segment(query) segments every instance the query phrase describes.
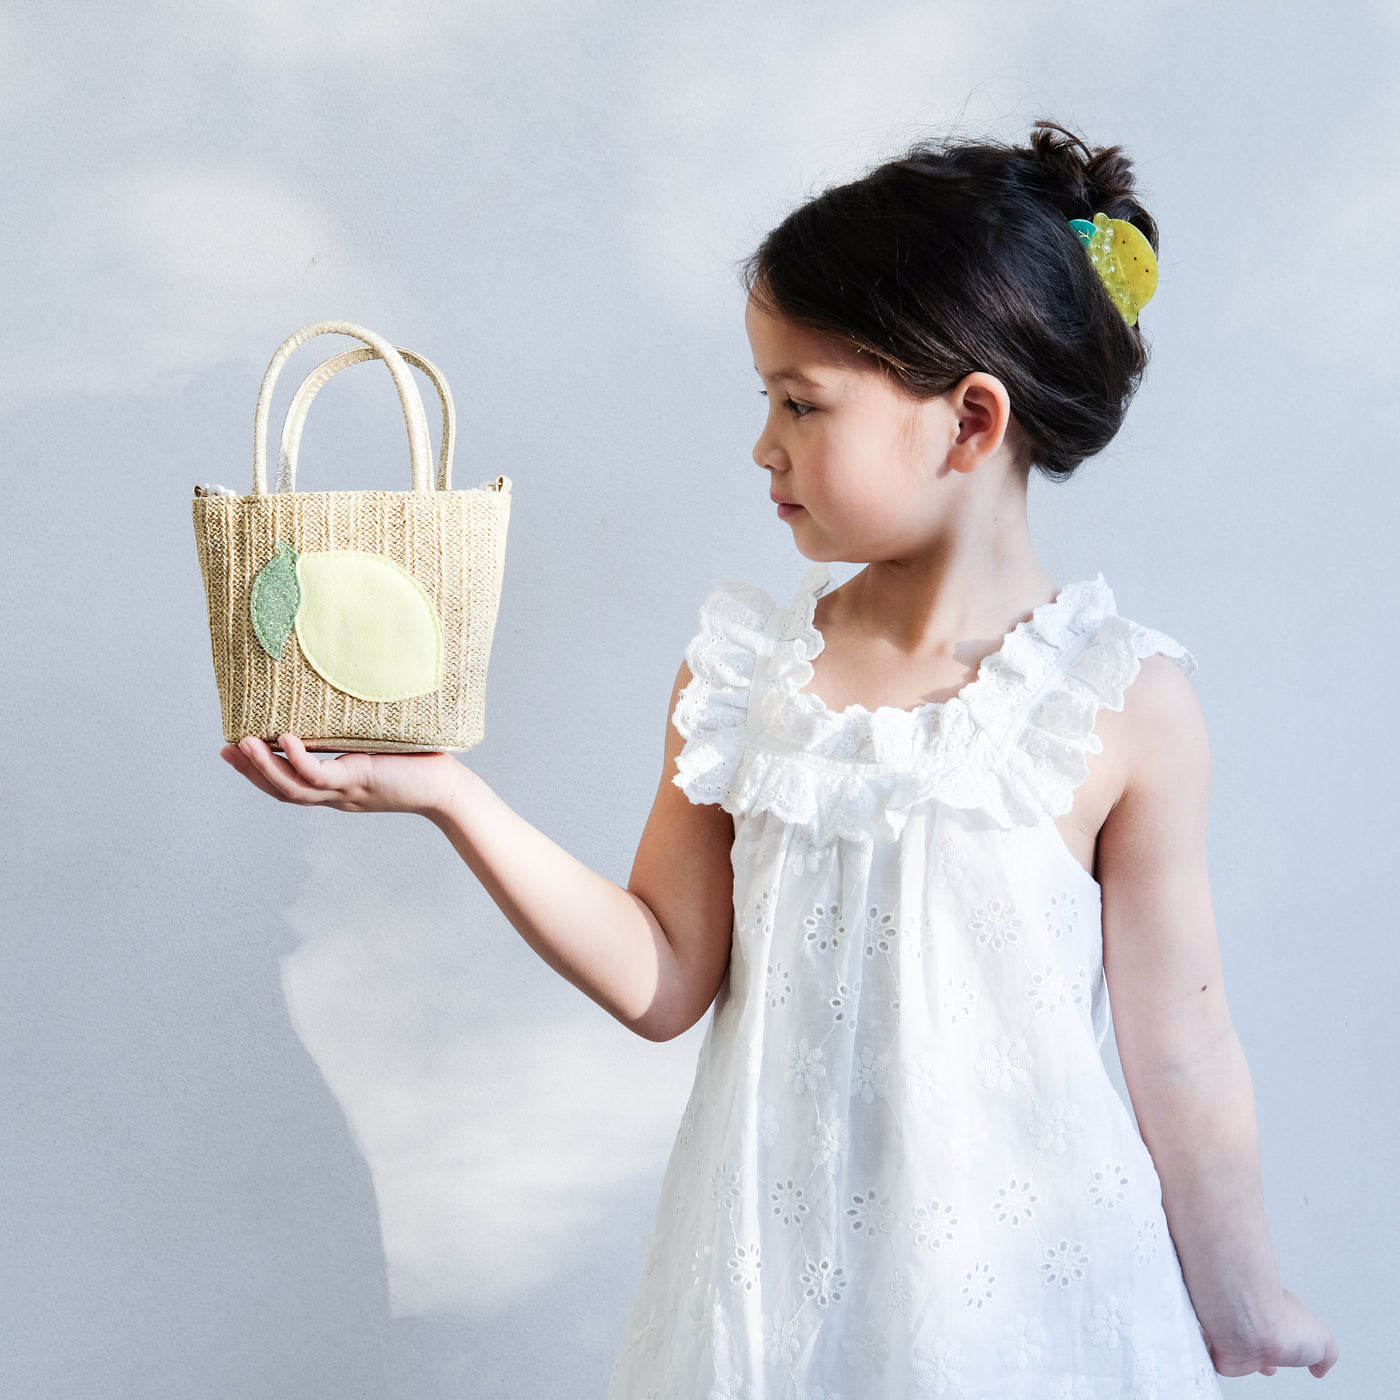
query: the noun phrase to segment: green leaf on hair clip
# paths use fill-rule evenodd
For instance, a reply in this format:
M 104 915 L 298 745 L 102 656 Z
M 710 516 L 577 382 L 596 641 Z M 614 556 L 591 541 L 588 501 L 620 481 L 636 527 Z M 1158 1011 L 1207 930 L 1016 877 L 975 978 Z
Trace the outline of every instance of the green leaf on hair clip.
M 301 588 L 297 572 L 297 553 L 287 542 L 278 542 L 274 554 L 253 579 L 250 598 L 250 612 L 253 629 L 262 648 L 275 660 L 281 659 L 286 640 L 292 629 L 301 604 Z

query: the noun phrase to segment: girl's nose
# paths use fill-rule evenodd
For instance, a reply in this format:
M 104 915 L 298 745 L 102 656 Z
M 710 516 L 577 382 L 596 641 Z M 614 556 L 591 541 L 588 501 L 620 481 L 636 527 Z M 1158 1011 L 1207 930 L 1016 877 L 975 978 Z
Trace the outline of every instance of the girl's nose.
M 771 430 L 771 414 L 765 421 L 764 425 L 753 447 L 752 456 L 757 466 L 769 469 L 775 466 L 778 452 Z

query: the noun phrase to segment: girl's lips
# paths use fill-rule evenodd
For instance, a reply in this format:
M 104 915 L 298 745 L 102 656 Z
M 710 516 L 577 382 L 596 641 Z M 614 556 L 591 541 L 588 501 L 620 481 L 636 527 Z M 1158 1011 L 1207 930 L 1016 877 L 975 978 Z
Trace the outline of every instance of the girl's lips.
M 777 506 L 777 512 L 780 519 L 788 519 L 803 508 L 799 505 L 781 500 L 776 502 Z

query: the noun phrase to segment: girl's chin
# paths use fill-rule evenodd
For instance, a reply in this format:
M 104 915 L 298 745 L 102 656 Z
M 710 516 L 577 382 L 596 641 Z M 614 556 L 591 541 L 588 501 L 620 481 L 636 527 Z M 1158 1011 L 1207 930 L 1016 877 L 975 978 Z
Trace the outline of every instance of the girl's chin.
M 861 560 L 853 560 L 838 551 L 834 551 L 829 547 L 824 548 L 818 543 L 802 541 L 795 536 L 794 543 L 802 556 L 814 563 L 845 563 L 868 562 Z

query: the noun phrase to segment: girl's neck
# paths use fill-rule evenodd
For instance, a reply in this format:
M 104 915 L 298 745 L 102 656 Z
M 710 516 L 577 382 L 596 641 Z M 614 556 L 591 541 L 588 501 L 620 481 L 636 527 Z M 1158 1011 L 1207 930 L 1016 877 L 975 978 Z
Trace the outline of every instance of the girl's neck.
M 834 593 L 822 599 L 822 621 L 863 635 L 909 655 L 937 655 L 971 638 L 1000 639 L 1037 606 L 1055 598 L 1058 588 L 1036 558 L 1027 520 L 1025 483 L 1009 473 L 1000 491 L 969 491 L 947 526 L 920 551 L 897 560 L 874 561 Z

